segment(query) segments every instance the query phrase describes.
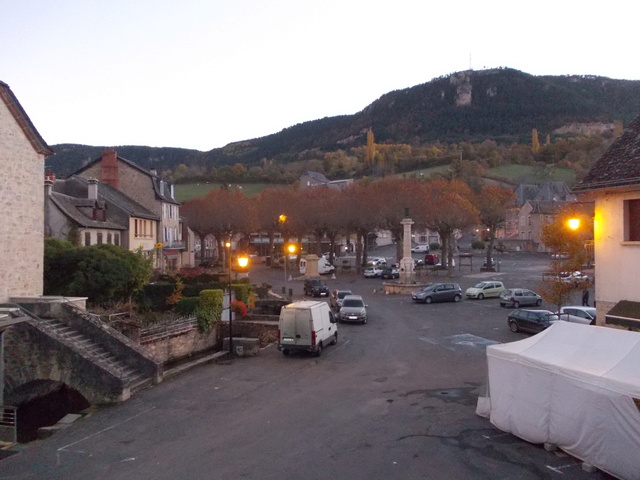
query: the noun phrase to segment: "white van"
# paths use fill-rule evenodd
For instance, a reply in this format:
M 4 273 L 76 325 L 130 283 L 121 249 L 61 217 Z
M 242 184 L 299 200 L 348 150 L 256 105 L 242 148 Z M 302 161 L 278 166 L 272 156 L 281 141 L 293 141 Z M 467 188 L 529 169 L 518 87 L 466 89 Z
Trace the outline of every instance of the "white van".
M 335 271 L 335 267 L 323 256 L 323 257 L 318 258 L 318 274 L 321 275 L 330 274 Z M 307 272 L 307 261 L 305 258 L 301 258 L 299 266 L 299 270 L 301 275 L 305 275 Z
M 337 343 L 338 337 L 336 320 L 327 302 L 311 301 L 300 301 L 284 306 L 281 310 L 279 321 L 279 332 L 278 349 L 287 355 L 294 350 L 313 352 L 316 356 L 320 356 L 324 347 L 328 345 Z

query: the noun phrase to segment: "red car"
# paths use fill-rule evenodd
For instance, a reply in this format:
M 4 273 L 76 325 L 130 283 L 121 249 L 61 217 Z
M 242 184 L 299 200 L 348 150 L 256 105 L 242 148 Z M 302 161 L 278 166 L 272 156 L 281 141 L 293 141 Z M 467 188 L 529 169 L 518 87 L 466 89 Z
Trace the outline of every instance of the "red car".
M 435 265 L 439 263 L 439 258 L 437 254 L 427 254 L 426 256 L 425 254 L 424 264 L 427 265 Z

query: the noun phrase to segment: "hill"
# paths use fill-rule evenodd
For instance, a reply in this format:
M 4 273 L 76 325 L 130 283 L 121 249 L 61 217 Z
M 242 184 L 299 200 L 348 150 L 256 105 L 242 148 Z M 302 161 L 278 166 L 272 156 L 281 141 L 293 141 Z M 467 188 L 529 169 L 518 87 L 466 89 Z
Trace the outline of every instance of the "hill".
M 180 149 L 141 147 L 117 147 L 118 153 L 146 168 L 174 168 L 179 164 L 217 166 L 241 163 L 247 166 L 257 165 L 264 158 L 287 162 L 299 159 L 315 151 L 331 151 L 365 145 L 367 128 L 372 128 L 377 143 L 420 144 L 436 141 L 445 142 L 496 140 L 500 142 L 529 141 L 532 128 L 536 128 L 541 135 L 565 135 L 590 129 L 597 132 L 612 130 L 615 119 L 627 123 L 640 113 L 640 81 L 621 80 L 592 76 L 534 76 L 509 68 L 478 71 L 465 71 L 437 78 L 427 83 L 387 93 L 357 114 L 331 117 L 305 122 L 264 137 L 237 142 L 206 152 Z M 56 155 L 48 161 L 56 172 L 67 173 L 81 166 L 82 161 L 99 156 L 102 148 L 73 145 L 57 145 L 52 147 Z

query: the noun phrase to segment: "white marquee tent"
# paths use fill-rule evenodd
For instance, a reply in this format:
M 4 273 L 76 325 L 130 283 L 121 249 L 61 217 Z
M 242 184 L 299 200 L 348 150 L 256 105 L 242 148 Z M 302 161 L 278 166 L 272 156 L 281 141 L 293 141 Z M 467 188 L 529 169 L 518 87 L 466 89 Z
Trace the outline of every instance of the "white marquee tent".
M 487 416 L 496 427 L 530 442 L 554 444 L 566 452 L 611 474 L 624 479 L 640 479 L 640 333 L 609 328 L 576 324 L 560 321 L 541 333 L 519 341 L 487 347 L 490 400 L 480 399 L 478 403 L 478 414 Z

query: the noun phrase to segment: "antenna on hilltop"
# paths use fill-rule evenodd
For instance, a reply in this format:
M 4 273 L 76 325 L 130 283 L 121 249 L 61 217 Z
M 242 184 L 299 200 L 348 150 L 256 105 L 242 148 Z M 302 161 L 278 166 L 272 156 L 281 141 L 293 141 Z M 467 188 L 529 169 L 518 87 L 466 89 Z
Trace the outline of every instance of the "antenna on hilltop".
M 472 70 L 472 56 L 470 52 L 469 57 L 469 70 Z

